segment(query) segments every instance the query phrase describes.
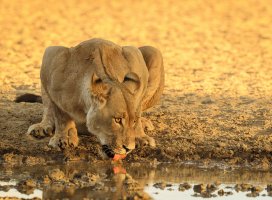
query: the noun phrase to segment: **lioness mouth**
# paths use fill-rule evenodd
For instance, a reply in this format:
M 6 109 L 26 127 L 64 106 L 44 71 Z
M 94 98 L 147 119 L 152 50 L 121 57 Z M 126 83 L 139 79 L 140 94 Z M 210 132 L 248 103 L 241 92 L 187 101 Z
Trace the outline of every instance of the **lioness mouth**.
M 102 149 L 105 154 L 110 158 L 114 160 L 112 161 L 117 161 L 125 158 L 126 156 L 126 154 L 115 154 L 113 150 L 107 145 L 102 145 Z

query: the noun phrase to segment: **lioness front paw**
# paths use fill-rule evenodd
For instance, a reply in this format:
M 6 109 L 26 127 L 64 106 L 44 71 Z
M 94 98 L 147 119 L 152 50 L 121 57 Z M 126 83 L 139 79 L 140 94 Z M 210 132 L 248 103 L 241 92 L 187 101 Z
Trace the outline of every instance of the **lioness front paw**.
M 29 135 L 34 137 L 38 139 L 40 139 L 53 135 L 54 128 L 53 127 L 53 126 L 46 124 L 40 123 L 36 123 L 38 124 L 31 125 L 28 130 L 27 133 Z
M 49 146 L 53 147 L 54 148 L 66 149 L 70 147 L 71 148 L 77 147 L 78 146 L 79 138 L 78 140 L 77 130 L 76 128 L 72 128 L 68 130 L 68 133 L 55 133 L 55 135 L 51 138 L 49 142 Z
M 146 135 L 141 137 L 140 137 L 136 139 L 136 146 L 139 147 L 148 146 L 152 147 L 156 147 L 156 145 L 155 140 L 151 137 Z
M 141 117 L 141 121 L 143 129 L 144 130 L 146 130 L 151 131 L 155 129 L 153 123 L 148 119 L 144 117 Z

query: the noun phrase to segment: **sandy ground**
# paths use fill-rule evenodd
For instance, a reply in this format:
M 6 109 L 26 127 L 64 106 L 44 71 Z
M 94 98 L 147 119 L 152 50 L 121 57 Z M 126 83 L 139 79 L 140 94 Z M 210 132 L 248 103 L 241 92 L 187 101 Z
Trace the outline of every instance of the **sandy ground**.
M 40 94 L 39 70 L 44 49 L 51 45 L 73 46 L 84 40 L 96 37 L 104 38 L 121 45 L 152 45 L 162 50 L 165 65 L 166 85 L 161 104 L 146 113 L 153 122 L 157 130 L 147 133 L 155 137 L 157 144 L 156 149 L 146 148 L 138 149 L 128 156 L 127 161 L 159 160 L 157 161 L 179 161 L 196 160 L 208 164 L 212 161 L 220 161 L 232 165 L 246 165 L 257 168 L 270 169 L 272 160 L 272 100 L 272 13 L 271 0 L 259 0 L 193 1 L 155 1 L 150 0 L 140 1 L 125 0 L 115 1 L 98 0 L 94 2 L 73 0 L 69 1 L 44 1 L 2 0 L 0 8 L 0 108 L 0 156 L 4 162 L 16 162 L 32 164 L 58 159 L 92 160 L 101 159 L 99 152 L 100 147 L 93 136 L 82 134 L 79 148 L 73 152 L 58 152 L 47 147 L 48 139 L 37 141 L 24 136 L 28 126 L 41 120 L 42 110 L 41 104 L 13 103 L 15 97 L 26 92 Z

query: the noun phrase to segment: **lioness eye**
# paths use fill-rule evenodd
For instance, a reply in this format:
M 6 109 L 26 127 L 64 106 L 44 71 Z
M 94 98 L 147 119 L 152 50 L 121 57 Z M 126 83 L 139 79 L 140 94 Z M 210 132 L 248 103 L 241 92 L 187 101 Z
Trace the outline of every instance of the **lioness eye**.
M 121 124 L 122 120 L 121 118 L 115 118 L 115 122 Z

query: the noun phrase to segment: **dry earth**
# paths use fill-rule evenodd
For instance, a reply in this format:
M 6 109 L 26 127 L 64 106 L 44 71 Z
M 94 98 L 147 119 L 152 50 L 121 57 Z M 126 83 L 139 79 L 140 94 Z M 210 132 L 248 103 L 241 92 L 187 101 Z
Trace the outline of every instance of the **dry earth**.
M 38 104 L 22 103 L 17 104 L 13 102 L 15 97 L 26 92 L 40 94 L 39 69 L 44 49 L 50 45 L 74 46 L 80 42 L 95 37 L 105 38 L 121 45 L 154 45 L 162 51 L 164 58 L 166 78 L 166 87 L 160 105 L 145 114 L 154 122 L 156 130 L 148 133 L 156 138 L 157 145 L 155 149 L 146 148 L 138 149 L 128 156 L 128 161 L 141 161 L 157 159 L 159 161 L 174 161 L 199 160 L 208 165 L 212 159 L 233 165 L 246 165 L 257 168 L 270 169 L 272 162 L 272 70 L 272 0 L 232 0 L 218 1 L 214 0 L 154 1 L 150 0 L 140 1 L 125 0 L 115 1 L 99 0 L 94 2 L 74 0 L 68 1 L 45 1 L 1 0 L 0 13 L 0 125 L 0 156 L 3 162 L 15 162 L 33 164 L 62 158 L 90 160 L 101 159 L 99 152 L 100 147 L 93 136 L 82 134 L 79 148 L 74 152 L 58 152 L 47 147 L 48 139 L 37 141 L 24 136 L 28 126 L 41 120 L 42 106 Z

